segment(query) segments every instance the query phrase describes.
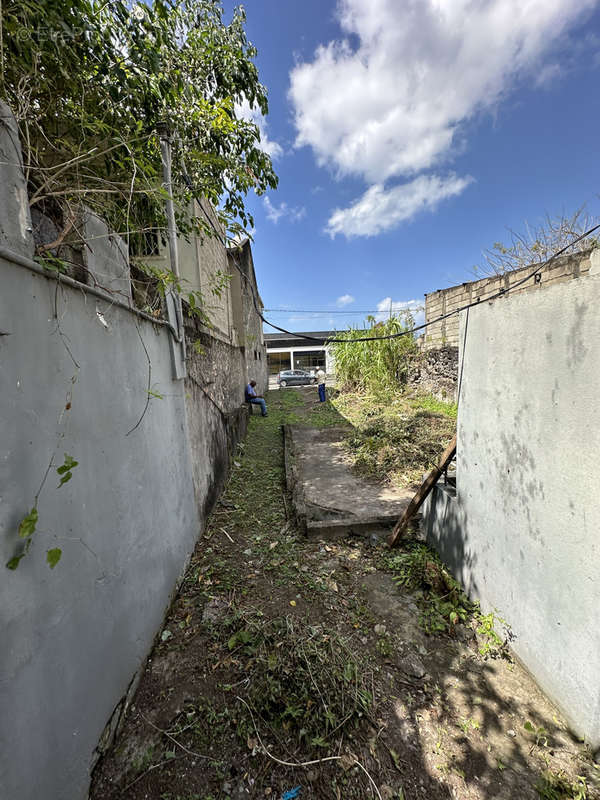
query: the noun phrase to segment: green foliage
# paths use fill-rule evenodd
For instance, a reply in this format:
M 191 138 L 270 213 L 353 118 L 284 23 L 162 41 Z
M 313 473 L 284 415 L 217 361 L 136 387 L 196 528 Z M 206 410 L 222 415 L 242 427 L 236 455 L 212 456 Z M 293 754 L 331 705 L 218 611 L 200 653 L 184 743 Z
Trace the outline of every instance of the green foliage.
M 47 551 L 46 561 L 49 565 L 52 570 L 59 561 L 62 555 L 62 550 L 59 548 L 52 548 Z
M 39 516 L 36 504 L 28 513 L 20 522 L 18 528 L 18 534 L 20 538 L 25 540 L 25 544 L 21 551 L 13 556 L 5 565 L 9 570 L 17 570 L 21 560 L 27 555 L 31 546 L 33 534 L 36 530 Z
M 500 637 L 496 630 L 497 621 L 505 624 L 503 620 L 496 618 L 495 614 L 492 612 L 486 615 L 477 614 L 477 619 L 478 623 L 477 632 L 483 639 L 483 641 L 479 648 L 480 654 L 485 657 L 498 657 L 506 654 L 506 641 Z
M 439 400 L 430 395 L 425 395 L 419 397 L 411 398 L 409 402 L 414 408 L 434 414 L 444 415 L 452 419 L 456 419 L 458 407 L 456 403 L 451 403 Z
M 387 567 L 395 573 L 394 579 L 400 586 L 416 593 L 421 613 L 419 623 L 428 634 L 452 633 L 459 622 L 465 622 L 475 609 L 475 605 L 469 600 L 459 583 L 452 577 L 434 552 L 424 544 L 416 542 L 407 543 L 407 549 L 387 559 Z
M 21 521 L 18 527 L 18 534 L 20 538 L 26 539 L 32 536 L 36 529 L 38 518 L 38 512 L 37 507 L 34 506 L 26 516 Z
M 64 229 L 70 229 L 80 201 L 100 213 L 117 232 L 164 230 L 162 171 L 157 125 L 165 122 L 173 142 L 173 168 L 179 232 L 188 233 L 187 209 L 194 190 L 221 207 L 220 220 L 234 232 L 254 222 L 243 206 L 246 193 L 252 189 L 259 193 L 278 184 L 269 156 L 261 149 L 258 126 L 240 117 L 236 109 L 244 100 L 267 113 L 267 98 L 253 60 L 257 51 L 246 38 L 244 9 L 235 10 L 230 24 L 225 24 L 219 0 L 155 0 L 150 4 L 95 0 L 5 0 L 0 8 L 2 44 L 1 89 L 18 122 L 29 183 L 31 204 L 54 216 Z M 193 223 L 207 235 L 213 235 L 210 224 L 198 220 Z
M 19 554 L 14 556 L 6 563 L 6 567 L 11 570 L 16 570 L 21 560 L 26 554 L 27 550 L 25 550 Z
M 34 505 L 28 513 L 20 522 L 18 528 L 18 537 L 25 540 L 25 546 L 6 563 L 6 567 L 11 570 L 17 570 L 21 560 L 28 554 L 33 539 L 33 535 L 36 531 L 39 517 L 37 506 L 38 499 L 47 477 L 53 465 L 54 455 L 53 455 L 48 466 L 44 479 L 35 499 Z M 69 455 L 65 453 L 64 461 L 62 465 L 56 468 L 56 472 L 61 477 L 57 489 L 61 487 L 72 478 L 72 470 L 78 466 L 78 462 Z M 58 548 L 47 549 L 46 561 L 52 570 L 62 557 L 62 550 Z
M 547 771 L 537 783 L 535 788 L 541 800 L 587 800 L 588 796 L 588 790 L 586 778 L 578 775 L 573 782 L 565 772 L 561 770 L 558 772 Z
M 59 488 L 69 481 L 72 477 L 72 470 L 78 466 L 78 462 L 72 458 L 72 457 L 65 453 L 65 459 L 63 465 L 57 468 L 57 473 L 61 478 L 59 484 L 57 488 Z
M 404 312 L 393 316 L 384 322 L 376 323 L 371 317 L 371 326 L 366 334 L 364 330 L 350 330 L 336 334 L 336 338 L 346 339 L 344 343 L 332 343 L 331 348 L 336 364 L 336 377 L 340 385 L 345 389 L 378 390 L 401 385 L 406 381 L 411 355 L 416 352 L 416 342 L 411 334 L 397 338 L 377 341 L 360 342 L 355 340 L 368 336 L 383 336 L 400 333 L 413 327 L 414 321 L 410 313 Z
M 536 727 L 529 721 L 524 722 L 524 728 L 530 733 L 531 733 L 535 741 L 535 746 L 537 747 L 541 746 L 545 747 L 548 743 L 548 733 L 544 727 L 540 726 Z

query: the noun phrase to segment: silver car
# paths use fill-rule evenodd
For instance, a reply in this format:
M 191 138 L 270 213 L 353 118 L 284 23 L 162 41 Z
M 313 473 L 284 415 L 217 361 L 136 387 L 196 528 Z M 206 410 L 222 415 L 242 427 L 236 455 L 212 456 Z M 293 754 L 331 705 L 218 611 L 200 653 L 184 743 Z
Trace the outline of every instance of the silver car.
M 286 386 L 299 385 L 315 384 L 317 380 L 314 374 L 304 370 L 285 370 L 277 374 L 277 382 L 281 388 L 285 388 Z

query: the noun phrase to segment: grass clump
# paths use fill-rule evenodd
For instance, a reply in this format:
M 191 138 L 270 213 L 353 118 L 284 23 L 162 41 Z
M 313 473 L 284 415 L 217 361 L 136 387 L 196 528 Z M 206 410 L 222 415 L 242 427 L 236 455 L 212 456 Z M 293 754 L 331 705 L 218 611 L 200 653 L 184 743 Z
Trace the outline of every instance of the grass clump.
M 424 544 L 416 542 L 409 543 L 406 550 L 390 557 L 387 565 L 394 573 L 394 580 L 402 587 L 415 592 L 421 613 L 419 623 L 428 634 L 445 633 L 453 633 L 457 624 L 464 622 L 476 611 L 476 605 L 471 602 L 460 585 L 450 574 L 433 551 Z
M 351 649 L 343 637 L 319 625 L 310 625 L 291 615 L 266 620 L 260 612 L 240 611 L 226 621 L 227 648 L 242 663 L 249 680 L 243 698 L 252 710 L 257 724 L 261 723 L 287 737 L 289 741 L 306 747 L 331 748 L 339 743 L 344 735 L 358 727 L 365 713 L 371 708 L 373 701 L 370 685 L 371 674 L 362 661 Z M 252 720 L 237 730 L 243 738 L 254 735 Z
M 353 433 L 346 439 L 346 446 L 359 472 L 376 480 L 402 486 L 413 485 L 421 480 L 422 474 L 434 465 L 455 432 L 455 418 L 451 415 L 451 405 L 442 412 L 441 408 L 446 405 L 432 398 L 410 398 L 398 392 L 384 392 L 377 395 L 363 395 L 343 396 L 333 401 L 340 413 L 347 417 L 354 426 Z
M 548 771 L 540 778 L 535 787 L 538 794 L 541 800 L 587 800 L 588 794 L 587 782 L 584 776 L 578 776 L 573 782 L 564 771 L 554 772 Z
M 454 634 L 458 624 L 471 622 L 478 636 L 479 652 L 483 658 L 503 658 L 511 660 L 508 643 L 513 635 L 505 621 L 492 612 L 484 615 L 479 611 L 479 603 L 470 600 L 461 586 L 448 571 L 436 553 L 423 542 L 408 541 L 403 551 L 387 556 L 385 566 L 393 572 L 395 582 L 401 587 L 414 592 L 420 611 L 419 625 L 429 634 Z M 497 631 L 499 625 L 504 626 L 505 638 L 501 637 Z
M 408 401 L 414 408 L 434 414 L 444 415 L 452 419 L 457 419 L 458 404 L 440 400 L 430 395 L 424 395 L 411 398 Z

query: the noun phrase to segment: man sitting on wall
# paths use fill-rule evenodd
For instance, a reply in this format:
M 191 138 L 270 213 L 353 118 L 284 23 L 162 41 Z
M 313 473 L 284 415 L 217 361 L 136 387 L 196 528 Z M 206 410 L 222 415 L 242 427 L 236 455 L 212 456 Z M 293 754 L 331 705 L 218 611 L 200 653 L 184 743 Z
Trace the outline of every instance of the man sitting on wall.
M 245 398 L 246 402 L 260 405 L 261 409 L 261 415 L 265 418 L 267 415 L 266 403 L 263 396 L 257 394 L 255 390 L 256 385 L 256 381 L 251 380 L 245 389 Z

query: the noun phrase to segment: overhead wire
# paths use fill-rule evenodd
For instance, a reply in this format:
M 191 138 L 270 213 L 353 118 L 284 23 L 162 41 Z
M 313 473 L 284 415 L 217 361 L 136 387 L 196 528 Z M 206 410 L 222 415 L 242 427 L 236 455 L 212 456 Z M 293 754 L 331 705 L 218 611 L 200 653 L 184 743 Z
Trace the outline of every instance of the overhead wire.
M 483 302 L 489 302 L 505 295 L 532 278 L 545 267 L 580 241 L 586 238 L 600 228 L 600 224 L 597 224 L 580 235 L 555 253 L 548 259 L 540 264 L 525 276 L 512 284 L 499 290 L 483 300 L 479 298 L 472 302 L 451 311 L 432 320 L 397 333 L 378 336 L 371 336 L 349 339 L 344 338 L 328 338 L 327 343 L 350 343 L 387 340 L 394 339 L 413 334 L 445 320 L 475 306 L 479 305 Z M 307 335 L 303 335 L 289 331 L 266 320 L 257 308 L 257 312 L 264 323 L 287 335 L 303 340 L 315 341 L 320 343 L 324 342 L 322 338 Z
M 342 344 L 389 340 L 411 335 L 461 313 L 484 302 L 489 302 L 504 296 L 537 275 L 541 270 L 578 243 L 600 229 L 599 223 L 578 236 L 525 276 L 484 299 L 479 298 L 434 319 L 393 334 L 361 337 L 350 340 L 346 338 L 327 338 L 327 343 L 338 343 Z M 235 266 L 250 288 L 256 312 L 263 323 L 280 332 L 295 339 L 323 343 L 323 338 L 290 331 L 267 320 L 264 316 L 258 303 L 254 287 L 243 270 L 238 264 L 234 254 L 234 248 L 228 247 L 228 251 L 232 253 L 232 259 Z M 227 247 L 226 240 L 203 207 L 191 180 L 184 172 L 183 179 L 198 201 L 201 209 L 221 242 Z M 376 313 L 386 313 L 386 311 Z

